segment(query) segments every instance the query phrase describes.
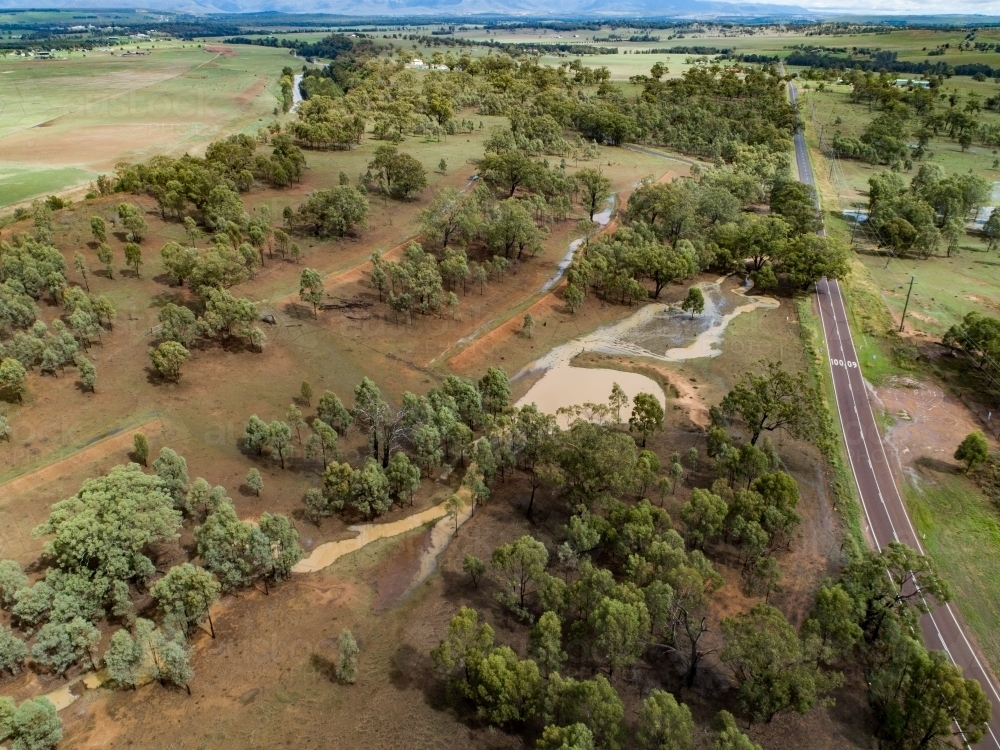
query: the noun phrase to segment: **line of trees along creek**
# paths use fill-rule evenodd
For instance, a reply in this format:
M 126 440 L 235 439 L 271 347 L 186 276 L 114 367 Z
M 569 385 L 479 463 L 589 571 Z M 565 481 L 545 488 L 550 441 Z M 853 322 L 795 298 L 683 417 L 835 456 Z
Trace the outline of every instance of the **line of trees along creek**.
M 618 229 L 589 243 L 566 274 L 569 284 L 563 294 L 570 309 L 576 309 L 591 289 L 605 299 L 629 303 L 658 298 L 665 287 L 710 270 L 720 273 L 747 272 L 760 290 L 784 287 L 792 292 L 804 289 L 821 277 L 840 278 L 848 272 L 848 253 L 842 242 L 814 234 L 819 225 L 812 188 L 790 179 L 787 158 L 781 153 L 762 160 L 747 153 L 747 162 L 740 156 L 732 166 L 704 170 L 694 167 L 690 178 L 680 178 L 668 183 L 645 183 L 632 193 Z M 750 209 L 766 200 L 770 205 L 770 213 L 761 215 Z
M 588 403 L 565 411 L 573 421 L 566 430 L 532 407 L 492 409 L 482 417 L 482 436 L 475 442 L 473 482 L 488 486 L 520 471 L 530 479 L 529 518 L 538 488 L 569 521 L 551 536 L 526 536 L 497 546 L 487 561 L 467 554 L 462 565 L 471 586 L 489 588 L 498 607 L 487 614 L 462 606 L 431 655 L 449 701 L 463 720 L 507 728 L 534 738 L 538 748 L 694 748 L 692 712 L 676 695 L 699 682 L 703 669 L 725 674 L 736 692 L 728 704 L 749 723 L 768 722 L 784 710 L 804 713 L 833 701 L 829 693 L 844 682 L 844 672 L 862 670 L 881 748 L 941 747 L 954 740 L 956 721 L 974 744 L 984 733 L 991 709 L 979 685 L 919 641 L 918 617 L 950 596 L 932 561 L 901 545 L 859 554 L 817 592 L 812 612 L 798 630 L 767 599 L 781 584 L 781 560 L 797 539 L 799 490 L 766 436 L 777 429 L 824 447 L 834 437 L 817 389 L 803 372 L 792 376 L 777 363 L 764 363 L 742 376 L 712 414 L 705 459 L 692 449 L 686 456 L 672 455 L 667 468 L 644 443 L 662 427 L 663 407 L 649 394 L 637 395 L 627 418 L 628 400 L 616 385 L 607 403 Z M 713 597 L 723 584 L 715 560 L 738 566 L 745 594 L 757 600 L 750 609 L 721 619 L 720 633 L 711 633 Z M 713 748 L 755 747 L 725 710 L 718 716 Z M 636 717 L 626 717 L 620 692 L 640 680 L 646 696 Z M 664 499 L 689 480 L 698 484 L 674 515 L 664 510 Z M 489 623 L 490 616 L 504 620 L 503 638 Z

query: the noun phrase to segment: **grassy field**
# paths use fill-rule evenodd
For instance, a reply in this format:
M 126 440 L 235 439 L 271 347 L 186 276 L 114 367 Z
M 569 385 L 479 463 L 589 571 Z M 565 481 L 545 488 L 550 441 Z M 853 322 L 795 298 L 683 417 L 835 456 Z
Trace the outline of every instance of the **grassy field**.
M 34 60 L 9 56 L 0 60 L 0 207 L 84 183 L 98 173 L 110 171 L 119 160 L 144 160 L 159 153 L 177 155 L 202 148 L 213 139 L 262 124 L 275 107 L 276 80 L 288 59 L 287 51 L 260 47 L 240 47 L 226 54 L 192 43 L 160 43 L 139 45 L 150 55 L 121 57 L 110 52 L 65 53 L 56 60 Z
M 969 231 L 961 242 L 959 254 L 947 258 L 943 252 L 928 259 L 907 258 L 891 259 L 886 252 L 859 240 L 854 273 L 847 283 L 854 326 L 865 375 L 877 383 L 887 375 L 896 374 L 890 354 L 892 342 L 877 341 L 889 329 L 899 326 L 911 275 L 916 279 L 907 309 L 906 330 L 935 340 L 970 311 L 996 315 L 1000 309 L 1000 261 L 975 231 Z M 833 127 L 841 128 L 845 135 L 858 135 L 870 116 L 865 105 L 850 104 L 847 93 L 838 86 L 822 92 L 811 90 L 806 95 L 803 109 L 807 136 L 824 204 L 825 222 L 828 232 L 848 243 L 852 238 L 854 223 L 844 219 L 840 211 L 867 205 L 867 180 L 883 167 L 872 168 L 857 161 L 841 160 L 835 164 L 820 148 L 820 129 L 825 133 L 827 147 Z M 949 173 L 973 171 L 991 180 L 1000 180 L 1000 171 L 991 169 L 993 154 L 977 145 L 964 154 L 947 138 L 932 139 L 930 161 L 942 164 Z M 952 79 L 945 85 L 956 89 L 965 95 L 979 84 L 965 77 Z M 982 113 L 984 120 L 999 121 L 1000 114 Z M 908 181 L 916 170 L 902 173 Z M 838 116 L 842 121 L 839 126 L 833 124 Z
M 817 90 L 817 82 L 807 82 L 802 86 L 801 111 L 804 118 L 808 119 L 824 151 L 830 150 L 834 135 L 839 132 L 845 137 L 857 138 L 879 111 L 870 111 L 867 104 L 857 104 L 850 101 L 851 86 L 826 83 L 822 91 Z M 1000 180 L 1000 169 L 993 168 L 994 150 L 977 143 L 965 151 L 943 131 L 940 136 L 931 138 L 927 148 L 928 154 L 924 161 L 938 163 L 949 173 L 974 171 L 991 180 Z M 884 170 L 884 166 L 873 167 L 861 161 L 844 159 L 840 161 L 840 173 L 833 173 L 837 179 L 843 208 L 867 204 L 868 179 L 875 173 Z M 994 82 L 977 82 L 968 77 L 956 77 L 946 81 L 939 91 L 945 98 L 953 93 L 959 96 L 959 108 L 974 93 L 980 96 L 980 102 L 1000 91 Z M 1000 113 L 984 110 L 975 115 L 982 124 L 1000 124 Z M 908 180 L 919 166 L 919 161 L 909 173 L 904 172 L 904 178 Z M 992 64 L 1000 64 L 1000 54 L 994 54 Z M 919 126 L 915 117 L 912 122 L 915 129 Z
M 936 561 L 942 574 L 951 587 L 954 599 L 963 618 L 975 633 L 979 645 L 995 670 L 1000 669 L 1000 605 L 996 593 L 1000 580 L 1000 518 L 995 507 L 963 476 L 926 469 L 921 471 L 921 480 L 918 484 L 906 483 L 905 494 L 912 518 L 926 550 Z
M 37 195 L 58 192 L 67 186 L 93 180 L 98 174 L 78 167 L 56 167 L 45 169 L 23 167 L 7 164 L 0 167 L 0 206 L 14 204 Z

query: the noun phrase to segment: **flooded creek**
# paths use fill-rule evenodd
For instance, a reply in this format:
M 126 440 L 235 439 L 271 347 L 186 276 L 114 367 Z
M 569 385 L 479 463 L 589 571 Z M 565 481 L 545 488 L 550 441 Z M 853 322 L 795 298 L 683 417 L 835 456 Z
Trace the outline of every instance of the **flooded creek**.
M 545 282 L 541 288 L 542 292 L 550 291 L 561 279 L 569 268 L 578 249 L 584 243 L 584 239 L 578 239 L 572 241 L 569 245 L 566 253 L 558 264 L 556 274 L 551 278 Z M 606 201 L 607 207 L 602 211 L 593 215 L 593 222 L 603 228 L 610 222 L 615 200 L 614 196 L 610 196 Z
M 437 558 L 447 546 L 456 530 L 456 519 L 447 515 L 447 501 L 394 522 L 378 524 L 370 523 L 350 526 L 349 530 L 358 533 L 354 538 L 321 544 L 292 568 L 292 573 L 312 573 L 326 568 L 342 557 L 380 539 L 394 537 L 413 530 L 437 520 L 429 532 L 428 543 L 421 553 L 412 585 L 422 582 L 436 569 Z M 471 496 L 468 488 L 463 485 L 455 492 L 466 503 L 458 513 L 457 522 L 458 528 L 472 516 Z
M 680 362 L 698 358 L 715 357 L 722 353 L 721 345 L 726 328 L 737 316 L 759 309 L 773 309 L 779 306 L 778 301 L 767 297 L 748 295 L 746 289 L 724 289 L 725 277 L 712 282 L 699 283 L 705 298 L 705 308 L 702 314 L 693 317 L 673 306 L 660 303 L 647 304 L 627 319 L 601 328 L 556 347 L 518 373 L 515 378 L 542 371 L 543 375 L 516 404 L 521 405 L 534 403 L 544 412 L 554 414 L 560 408 L 589 402 L 606 403 L 613 384 L 617 382 L 631 399 L 639 392 L 653 393 L 663 404 L 664 396 L 660 385 L 647 376 L 617 370 L 573 367 L 571 363 L 576 356 L 585 352 L 597 352 L 609 355 L 642 357 L 667 362 Z

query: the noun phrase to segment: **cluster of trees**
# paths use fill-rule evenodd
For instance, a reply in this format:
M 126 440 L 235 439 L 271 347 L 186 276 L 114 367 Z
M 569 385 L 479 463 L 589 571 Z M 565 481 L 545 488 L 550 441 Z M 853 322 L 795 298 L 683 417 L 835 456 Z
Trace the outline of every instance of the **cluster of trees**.
M 507 406 L 510 391 L 506 376 L 502 370 L 492 368 L 478 384 L 452 376 L 425 397 L 406 392 L 399 408 L 391 406 L 371 379 L 364 378 L 354 391 L 355 407 L 349 411 L 335 394 L 325 391 L 317 406 L 317 417 L 311 422 L 313 433 L 306 445 L 306 458 L 320 458 L 324 466 L 323 488 L 310 490 L 304 498 L 311 516 L 315 521 L 338 510 L 350 508 L 370 519 L 389 510 L 393 503 L 412 497 L 419 487 L 422 474 L 449 460 L 464 460 L 472 451 L 473 431 L 487 418 L 489 409 L 501 410 Z M 261 453 L 266 450 L 279 457 L 291 449 L 290 424 L 278 422 L 268 425 L 253 416 L 246 430 L 245 444 Z M 336 436 L 354 424 L 368 435 L 371 454 L 361 468 L 355 469 L 341 459 Z M 303 426 L 301 414 L 289 407 L 289 420 Z
M 96 387 L 96 368 L 82 353 L 91 346 L 94 336 L 99 339 L 106 328 L 112 328 L 116 310 L 106 295 L 95 296 L 76 286 L 68 286 L 66 262 L 59 251 L 47 243 L 50 236 L 48 211 L 40 206 L 36 210 L 36 234 L 19 233 L 9 242 L 0 242 L 0 389 L 6 398 L 22 399 L 26 372 L 38 366 L 40 372 L 56 375 L 68 366 L 76 366 L 82 386 L 90 391 Z M 48 326 L 40 319 L 36 301 L 46 297 L 63 308 L 63 314 Z M 86 264 L 81 254 L 77 252 L 74 265 L 86 281 Z
M 819 222 L 812 188 L 787 179 L 787 165 L 783 160 L 767 159 L 761 162 L 698 173 L 693 177 L 666 183 L 646 183 L 631 194 L 621 228 L 589 244 L 586 253 L 575 261 L 567 276 L 569 284 L 564 297 L 572 310 L 581 303 L 591 287 L 605 298 L 629 302 L 658 297 L 667 284 L 682 281 L 708 269 L 726 272 L 749 270 L 757 286 L 765 290 L 782 282 L 798 290 L 823 277 L 838 278 L 847 273 L 847 251 L 840 242 L 814 234 Z M 744 209 L 767 199 L 772 213 L 762 216 Z
M 238 196 L 225 229 L 216 233 L 210 246 L 200 249 L 193 244 L 203 236 L 192 218 L 184 218 L 190 246 L 172 241 L 165 244 L 160 252 L 164 267 L 174 283 L 181 286 L 186 283 L 196 296 L 187 306 L 168 302 L 158 313 L 158 344 L 149 352 L 154 369 L 166 379 L 178 380 L 182 364 L 190 357 L 190 348 L 200 341 L 242 339 L 255 351 L 263 351 L 267 336 L 256 323 L 260 320 L 257 307 L 251 300 L 234 296 L 228 288 L 253 277 L 265 258 L 265 246 L 271 259 L 277 251 L 282 257 L 297 257 L 298 249 L 286 232 L 271 226 L 269 213 L 265 206 L 253 219 L 246 215 Z
M 53 505 L 49 518 L 34 531 L 39 535 L 52 537 L 44 547 L 51 564 L 44 577 L 31 586 L 15 562 L 6 561 L 3 605 L 11 611 L 12 620 L 27 635 L 36 635 L 31 654 L 36 664 L 62 674 L 79 661 L 88 666 L 100 662 L 96 650 L 101 638 L 95 624 L 108 617 L 126 623 L 133 618 L 132 587 L 144 587 L 156 570 L 149 551 L 152 544 L 175 539 L 181 520 L 168 481 L 158 474 L 146 475 L 137 464 L 114 467 L 107 475 L 85 481 L 77 495 Z
M 404 200 L 423 190 L 427 186 L 426 172 L 421 163 L 411 155 L 400 151 L 394 145 L 384 144 L 376 148 L 363 179 L 364 184 L 376 186 L 380 192 L 398 200 Z
M 684 152 L 732 161 L 742 148 L 758 148 L 769 153 L 787 153 L 791 146 L 791 138 L 798 124 L 798 115 L 785 96 L 785 82 L 774 68 L 739 70 L 712 65 L 693 67 L 680 78 L 659 79 L 667 70 L 654 68 L 643 82 L 644 91 L 634 105 L 611 88 L 590 107 L 582 107 L 575 119 L 576 127 L 588 137 L 603 137 L 615 144 L 628 137 L 668 146 Z
M 546 229 L 544 222 L 553 218 L 566 219 L 573 196 L 579 196 L 584 207 L 593 215 L 609 195 L 610 181 L 596 170 L 584 169 L 569 177 L 564 167 L 550 168 L 513 149 L 489 152 L 479 166 L 484 182 L 468 193 L 449 188 L 439 191 L 420 217 L 422 232 L 427 247 L 438 252 L 436 258 L 419 245 L 411 244 L 402 263 L 388 262 L 373 254 L 372 283 L 396 314 L 410 316 L 414 309 L 424 313 L 446 306 L 453 311 L 458 304 L 457 289 L 467 292 L 468 284 L 479 285 L 481 294 L 491 276 L 502 282 L 508 264 L 533 256 L 542 250 Z M 479 263 L 470 259 L 470 254 L 483 258 Z M 501 144 L 488 147 L 505 149 Z
M 464 283 L 470 271 L 464 250 L 445 249 L 439 262 L 433 254 L 425 252 L 419 243 L 411 243 L 404 252 L 403 262 L 385 261 L 378 252 L 371 256 L 372 267 L 371 281 L 397 317 L 401 314 L 410 322 L 414 311 L 424 314 L 437 313 L 445 306 L 454 311 L 459 305 L 458 296 L 452 291 L 445 291 L 445 276 L 452 290 L 460 283 Z
M 500 129 L 493 132 L 485 143 L 485 154 L 478 167 L 480 174 L 485 182 L 505 198 L 514 197 L 519 190 L 533 203 L 532 212 L 542 216 L 549 214 L 561 219 L 566 217 L 574 199 L 580 196 L 583 206 L 591 213 L 608 197 L 610 184 L 600 173 L 592 169 L 582 169 L 574 175 L 567 174 L 565 159 L 560 160 L 558 167 L 551 167 L 546 159 L 538 162 L 519 149 L 516 138 L 509 129 Z
M 179 379 L 182 365 L 190 358 L 190 349 L 197 341 L 242 339 L 255 351 L 262 351 L 266 341 L 265 333 L 255 324 L 259 319 L 259 313 L 255 304 L 249 299 L 235 297 L 226 289 L 203 286 L 202 313 L 198 316 L 187 306 L 168 303 L 159 311 L 158 318 L 160 325 L 158 333 L 159 344 L 149 350 L 153 367 L 165 379 L 175 381 Z
M 923 75 L 935 78 L 950 77 L 956 75 L 993 77 L 997 70 L 981 63 L 970 63 L 955 65 L 942 61 L 902 61 L 897 59 L 897 52 L 885 50 L 856 50 L 855 54 L 849 54 L 845 56 L 812 50 L 799 49 L 791 53 L 785 60 L 787 65 L 808 66 L 848 76 L 852 75 L 873 76 L 870 71 L 876 71 L 879 76 L 887 77 L 895 73 Z M 941 54 L 944 50 L 930 50 L 929 55 Z M 847 49 L 840 49 L 841 54 Z
M 824 663 L 857 663 L 864 671 L 880 742 L 884 747 L 904 749 L 949 744 L 955 739 L 974 745 L 984 736 L 992 707 L 978 682 L 963 678 L 961 668 L 952 664 L 943 652 L 929 652 L 921 641 L 918 619 L 934 605 L 949 601 L 950 591 L 939 575 L 932 560 L 895 541 L 879 552 L 866 551 L 846 566 L 837 581 L 828 581 L 817 593 L 813 612 L 802 631 L 819 646 Z
M 581 196 L 580 181 L 592 174 L 597 178 L 597 204 L 602 203 L 608 195 L 609 181 L 594 170 L 581 170 L 574 176 L 567 175 L 563 166 L 552 169 L 517 152 L 510 151 L 499 154 L 488 153 L 480 163 L 479 170 L 484 182 L 473 191 L 461 193 L 451 188 L 444 189 L 436 194 L 431 204 L 421 215 L 421 228 L 428 243 L 435 247 L 481 245 L 492 255 L 503 255 L 504 259 L 519 258 L 527 251 L 530 256 L 538 253 L 545 232 L 538 225 L 553 219 L 562 220 L 567 219 L 574 197 Z
M 0 696 L 0 741 L 12 740 L 14 750 L 53 750 L 62 738 L 61 722 L 57 715 L 55 707 L 47 698 L 29 699 L 18 705 L 9 696 Z
M 773 69 L 737 71 L 716 66 L 694 68 L 678 79 L 661 80 L 667 70 L 655 65 L 652 76 L 636 77 L 644 92 L 633 101 L 610 85 L 607 69 L 591 69 L 574 60 L 555 67 L 542 65 L 528 55 L 519 58 L 503 53 L 482 58 L 443 56 L 440 63 L 449 69 L 428 71 L 419 89 L 414 74 L 402 68 L 410 53 L 401 49 L 398 62 L 366 56 L 355 58 L 330 76 L 346 94 L 331 90 L 310 97 L 298 110 L 299 121 L 291 127 L 297 139 L 308 146 L 328 148 L 349 148 L 358 142 L 371 122 L 375 136 L 396 143 L 409 134 L 456 132 L 464 128 L 455 122 L 456 112 L 475 105 L 481 114 L 508 116 L 511 126 L 507 137 L 511 149 L 523 155 L 550 154 L 567 157 L 591 154 L 591 148 L 580 137 L 614 146 L 633 139 L 668 146 L 682 151 L 732 161 L 745 147 L 771 154 L 788 152 L 798 115 L 784 96 L 784 81 Z
M 772 367 L 761 378 L 769 383 L 757 390 L 756 410 L 749 402 L 747 382 L 733 392 L 724 412 L 748 424 L 751 439 L 739 447 L 723 425 L 723 410 L 717 410 L 709 446 L 720 478 L 710 490 L 697 488 L 679 511 L 682 528 L 677 531 L 669 514 L 644 497 L 654 487 L 663 498 L 687 473 L 675 453 L 668 476 L 661 476 L 660 460 L 620 429 L 627 398 L 616 386 L 607 404 L 586 404 L 567 412 L 577 417 L 565 431 L 531 406 L 488 417 L 474 455 L 476 480 L 488 483 L 505 470 L 521 469 L 530 476 L 533 489 L 545 484 L 569 511 L 569 520 L 555 549 L 530 536 L 496 547 L 487 563 L 467 555 L 462 566 L 477 587 L 484 577 L 491 582 L 497 602 L 531 627 L 525 659 L 508 646 L 495 644 L 493 630 L 466 607 L 451 620 L 447 636 L 431 653 L 453 699 L 475 711 L 478 718 L 498 726 L 544 725 L 540 747 L 619 748 L 626 735 L 623 704 L 608 678 L 628 672 L 638 661 L 669 653 L 687 685 L 693 685 L 709 648 L 706 644 L 708 602 L 722 581 L 704 550 L 731 543 L 740 548 L 751 593 L 767 594 L 777 583 L 775 554 L 789 545 L 799 522 L 797 483 L 780 469 L 771 444 L 755 445 L 761 430 L 783 427 L 799 436 L 810 435 L 820 407 L 814 398 L 803 400 L 776 382 L 791 377 Z M 779 610 L 762 603 L 749 612 L 723 621 L 722 663 L 729 667 L 739 691 L 741 710 L 750 721 L 768 721 L 783 709 L 806 712 L 842 681 L 842 675 L 821 663 L 822 648 L 810 631 L 796 632 Z M 643 704 L 634 736 L 639 748 L 691 747 L 693 726 L 689 709 L 659 688 Z M 635 397 L 628 427 L 645 438 L 662 426 L 663 411 L 648 393 Z M 719 717 L 729 741 L 737 741 L 733 718 Z M 696 449 L 687 458 L 693 470 L 699 462 Z
M 352 232 L 355 228 L 366 226 L 369 205 L 364 185 L 360 188 L 349 184 L 342 184 L 331 188 L 314 191 L 307 198 L 288 219 L 291 228 L 321 237 L 336 236 L 344 236 Z
M 12 238 L 14 242 L 0 241 L 0 292 L 0 326 L 4 332 L 10 333 L 14 328 L 28 328 L 37 317 L 38 311 L 34 301 L 43 299 L 47 295 L 52 302 L 58 303 L 67 285 L 65 261 L 60 252 L 50 244 L 51 236 L 46 237 L 47 231 L 38 232 L 37 223 L 34 235 L 27 233 L 18 233 Z M 40 207 L 36 214 L 36 220 L 50 221 L 47 217 L 48 211 Z
M 522 659 L 508 646 L 495 643 L 495 630 L 472 609 L 464 606 L 450 621 L 447 637 L 430 653 L 437 667 L 447 679 L 449 692 L 454 698 L 472 703 L 479 718 L 495 726 L 515 726 L 537 721 L 544 727 L 535 746 L 541 750 L 591 750 L 595 748 L 618 749 L 625 734 L 622 724 L 626 708 L 608 679 L 602 673 L 588 679 L 561 676 L 558 670 L 567 657 L 561 646 L 561 626 L 557 614 L 547 610 L 532 629 L 529 650 L 534 658 Z M 665 690 L 654 689 L 639 708 L 634 746 L 647 750 L 694 747 L 694 725 L 690 710 Z M 716 720 L 718 731 L 712 746 L 716 750 L 760 750 L 737 727 L 733 716 L 722 710 Z
M 82 385 L 92 391 L 96 385 L 96 367 L 80 352 L 81 344 L 77 337 L 89 343 L 89 335 L 98 327 L 87 319 L 85 328 L 82 315 L 77 317 L 71 332 L 61 319 L 54 320 L 50 330 L 40 319 L 27 331 L 18 331 L 12 339 L 5 344 L 0 343 L 0 372 L 0 386 L 6 390 L 8 395 L 22 399 L 25 379 L 28 370 L 38 367 L 40 373 L 56 376 L 68 366 L 76 366 Z
M 963 319 L 961 323 L 954 325 L 945 333 L 942 342 L 945 346 L 967 353 L 983 373 L 992 378 L 1000 377 L 1000 319 L 971 311 Z
M 966 151 L 976 140 L 991 149 L 1000 144 L 1000 128 L 990 123 L 985 123 L 977 116 L 984 106 L 990 107 L 990 99 L 983 103 L 977 93 L 970 94 L 962 107 L 959 95 L 939 93 L 940 79 L 932 76 L 930 88 L 916 87 L 901 88 L 895 84 L 895 77 L 885 73 L 875 74 L 854 70 L 842 77 L 852 85 L 852 101 L 866 103 L 870 111 L 876 108 L 880 111 L 865 127 L 859 138 L 844 137 L 838 131 L 833 140 L 833 150 L 838 156 L 862 160 L 874 165 L 885 164 L 897 169 L 903 166 L 909 169 L 912 161 L 924 158 L 930 137 L 945 133 Z
M 278 98 L 281 105 L 281 110 L 286 113 L 290 110 L 294 102 L 294 96 L 293 92 L 294 84 L 294 70 L 287 66 L 283 68 L 282 73 L 279 79 L 279 86 L 281 93 Z M 227 40 L 233 43 L 245 43 L 234 40 Z M 252 41 L 247 38 L 247 42 Z
M 518 409 L 509 406 L 510 388 L 506 374 L 499 368 L 490 368 L 478 383 L 451 375 L 424 397 L 406 392 L 399 407 L 391 406 L 373 382 L 366 377 L 354 390 L 354 408 L 349 411 L 335 394 L 325 392 L 311 423 L 313 434 L 306 443 L 306 457 L 324 462 L 323 489 L 311 489 L 304 500 L 315 520 L 349 507 L 370 519 L 387 511 L 394 502 L 402 502 L 419 488 L 421 476 L 445 462 L 463 462 L 470 457 L 477 469 L 465 478 L 475 502 L 488 498 L 488 484 L 513 472 L 517 466 L 530 471 L 533 489 L 528 509 L 530 517 L 536 489 L 544 483 L 559 485 L 565 481 L 549 460 L 559 431 L 554 418 L 528 406 Z M 292 433 L 297 431 L 300 445 L 303 441 L 300 430 L 306 426 L 298 407 L 291 406 L 287 415 L 289 422 L 266 422 L 253 415 L 245 430 L 245 446 L 261 455 L 266 451 L 283 462 L 293 453 Z M 336 436 L 353 424 L 367 433 L 372 455 L 357 470 L 341 460 Z M 663 408 L 650 394 L 641 394 L 633 408 L 630 427 L 645 438 L 662 428 Z M 642 452 L 642 466 L 659 466 L 649 451 Z M 647 484 L 653 480 L 647 467 L 642 475 Z M 633 446 L 631 438 L 621 434 L 622 439 Z
M 160 155 L 143 164 L 123 163 L 116 168 L 115 191 L 149 194 L 156 199 L 164 216 L 182 217 L 190 205 L 202 214 L 205 225 L 213 229 L 225 230 L 227 206 L 238 200 L 238 193 L 249 191 L 258 180 L 279 189 L 299 180 L 305 166 L 305 158 L 288 134 L 275 135 L 271 140 L 272 152 L 270 158 L 257 154 L 258 140 L 240 133 L 210 144 L 203 159 L 186 155 L 178 159 Z
M 311 148 L 346 150 L 359 143 L 365 131 L 366 119 L 362 111 L 351 112 L 340 102 L 346 102 L 351 100 L 335 98 L 323 93 L 317 93 L 301 103 L 296 113 L 299 120 L 290 126 L 290 132 L 298 141 Z
M 209 611 L 221 594 L 261 581 L 264 585 L 284 579 L 302 555 L 297 533 L 285 516 L 264 513 L 257 524 L 240 521 L 224 489 L 199 478 L 189 485 L 186 460 L 165 446 L 146 474 L 138 464 L 119 465 L 103 476 L 86 480 L 77 494 L 52 506 L 50 517 L 33 532 L 49 538 L 43 551 L 49 565 L 43 577 L 31 585 L 15 560 L 0 561 L 0 603 L 24 637 L 19 637 L 12 628 L 0 625 L 0 671 L 19 671 L 30 653 L 34 665 L 63 675 L 74 665 L 97 668 L 103 661 L 120 687 L 133 687 L 141 680 L 154 679 L 186 688 L 193 675 L 187 641 L 192 629 L 208 620 L 214 638 Z M 200 566 L 185 562 L 158 576 L 154 560 L 156 545 L 176 542 L 184 518 L 193 525 Z M 135 616 L 134 600 L 149 591 L 161 616 L 159 625 Z M 98 625 L 119 625 L 102 657 L 98 651 L 102 640 Z M 136 437 L 137 452 L 144 461 L 148 455 L 148 441 Z
M 660 460 L 619 429 L 625 398 L 617 387 L 606 405 L 588 404 L 567 411 L 577 417 L 565 431 L 530 407 L 487 416 L 475 451 L 473 481 L 487 483 L 505 470 L 521 469 L 531 477 L 533 488 L 544 483 L 568 511 L 569 522 L 551 545 L 527 535 L 495 548 L 487 562 L 467 554 L 462 567 L 476 587 L 488 580 L 497 602 L 529 627 L 526 654 L 496 642 L 494 630 L 466 606 L 450 622 L 448 634 L 430 654 L 454 702 L 490 725 L 541 730 L 540 748 L 617 748 L 627 741 L 643 748 L 692 747 L 691 712 L 664 689 L 654 689 L 641 708 L 632 733 L 626 726 L 624 707 L 610 680 L 666 653 L 686 684 L 692 686 L 710 648 L 706 638 L 709 601 L 722 581 L 708 557 L 736 545 L 749 594 L 765 598 L 748 611 L 722 619 L 719 658 L 736 687 L 739 712 L 750 722 L 770 722 L 780 711 L 808 712 L 844 681 L 842 670 L 859 666 L 864 672 L 882 746 L 901 749 L 951 741 L 959 725 L 972 743 L 982 737 L 991 709 L 977 682 L 965 679 L 943 654 L 929 653 L 919 641 L 917 620 L 933 603 L 948 601 L 948 592 L 930 560 L 899 544 L 861 555 L 819 590 L 812 613 L 798 631 L 766 598 L 780 580 L 776 556 L 790 545 L 800 520 L 796 510 L 799 490 L 762 434 L 779 428 L 818 443 L 829 435 L 817 393 L 802 380 L 769 363 L 762 374 L 747 373 L 713 413 L 707 444 L 718 478 L 709 489 L 697 487 L 679 510 L 679 530 L 667 512 L 644 497 L 655 486 L 662 496 L 685 477 L 680 457 L 673 454 L 669 476 L 660 477 Z M 714 748 L 754 747 L 726 713 Z M 643 418 L 637 396 L 629 424 L 634 429 Z M 726 425 L 727 417 L 740 425 L 744 443 Z M 697 468 L 697 450 L 687 460 Z
M 946 177 L 943 170 L 938 164 L 923 164 L 907 186 L 901 175 L 892 171 L 886 171 L 872 176 L 869 180 L 869 222 L 876 230 L 881 243 L 899 255 L 914 255 L 925 258 L 935 254 L 943 243 L 949 257 L 955 252 L 966 233 L 965 222 L 988 201 L 991 193 L 991 184 L 982 177 L 972 174 L 954 174 Z M 1000 236 L 1000 216 L 997 216 L 987 235 L 995 229 Z
M 545 216 L 544 201 L 518 198 L 508 198 L 498 201 L 487 186 L 480 186 L 470 193 L 463 193 L 447 188 L 439 192 L 420 218 L 424 237 L 429 247 L 439 248 L 443 274 L 454 289 L 461 284 L 464 291 L 468 281 L 481 285 L 493 274 L 501 281 L 510 261 L 523 259 L 526 251 L 530 258 L 542 251 L 542 240 L 545 236 L 545 228 L 536 225 L 535 216 Z M 481 266 L 468 258 L 467 250 L 484 258 Z

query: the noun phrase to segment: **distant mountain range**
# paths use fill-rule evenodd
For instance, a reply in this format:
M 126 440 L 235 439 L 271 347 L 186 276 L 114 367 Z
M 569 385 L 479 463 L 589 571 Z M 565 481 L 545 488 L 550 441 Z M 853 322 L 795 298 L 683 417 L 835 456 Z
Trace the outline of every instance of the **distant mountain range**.
M 681 2 L 664 2 L 658 0 L 566 0 L 557 2 L 550 0 L 313 0 L 309 5 L 309 12 L 351 15 L 382 15 L 389 16 L 454 14 L 458 16 L 485 14 L 564 17 L 596 16 L 622 18 L 633 16 L 664 18 L 715 18 L 719 17 L 748 18 L 773 17 L 815 18 L 819 15 L 802 7 L 769 3 L 734 3 L 711 0 L 685 0 Z M 271 10 L 289 12 L 302 11 L 302 5 L 294 0 L 198 0 L 225 12 L 247 12 Z
M 360 22 L 377 18 L 411 19 L 422 18 L 428 22 L 455 21 L 475 22 L 490 19 L 631 19 L 662 20 L 672 19 L 754 21 L 806 21 L 821 20 L 910 22 L 937 25 L 961 25 L 991 23 L 999 20 L 1000 0 L 969 0 L 956 7 L 953 0 L 934 7 L 935 15 L 930 15 L 917 0 L 888 0 L 874 7 L 865 7 L 864 0 L 812 0 L 818 7 L 809 8 L 792 4 L 727 2 L 719 0 L 222 0 L 142 0 L 142 10 L 203 17 L 216 14 L 253 14 L 257 24 L 267 24 L 267 15 L 281 16 L 283 26 L 288 24 L 288 14 L 307 15 L 314 20 L 327 14 Z M 0 9 L 131 10 L 137 5 L 124 5 L 129 0 L 0 0 Z M 224 22 L 229 19 L 217 16 L 211 20 Z M 959 7 L 962 13 L 946 12 Z
M 656 0 L 540 0 L 307 0 L 171 0 L 143 0 L 141 8 L 149 10 L 199 14 L 272 12 L 320 14 L 326 13 L 344 16 L 451 16 L 460 17 L 478 15 L 523 16 L 561 18 L 586 16 L 590 17 L 623 18 L 635 17 L 652 18 L 814 19 L 827 15 L 798 6 L 769 3 L 735 3 L 712 0 L 684 0 L 680 2 L 664 2 Z M 15 9 L 43 8 L 80 10 L 137 7 L 124 5 L 122 0 L 5 0 L 0 3 L 0 7 Z

